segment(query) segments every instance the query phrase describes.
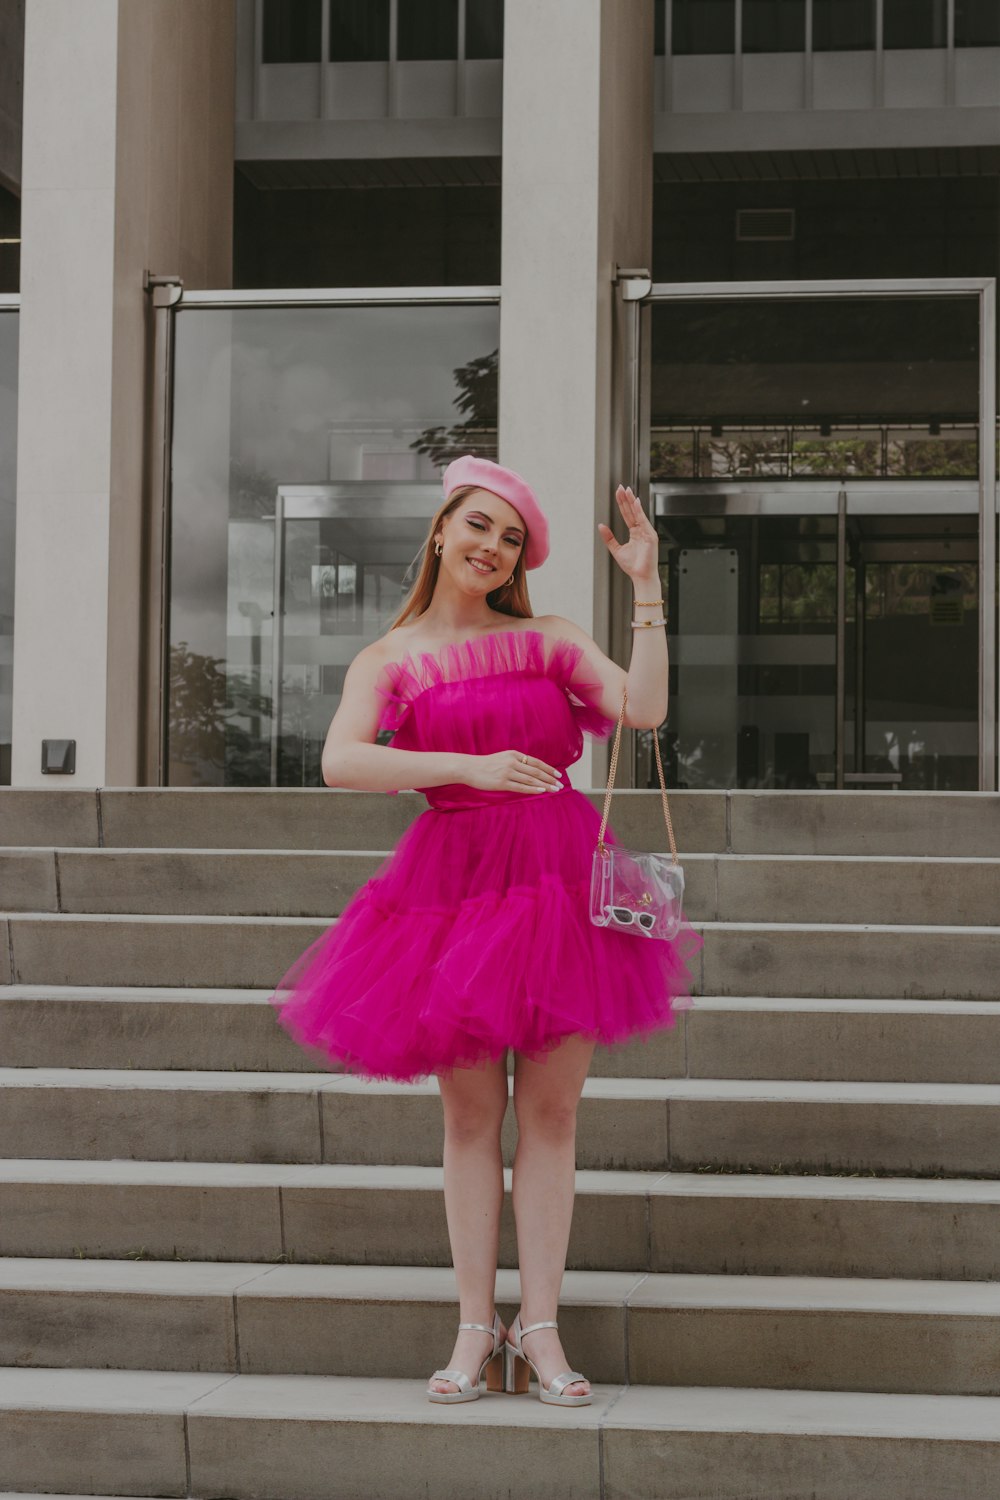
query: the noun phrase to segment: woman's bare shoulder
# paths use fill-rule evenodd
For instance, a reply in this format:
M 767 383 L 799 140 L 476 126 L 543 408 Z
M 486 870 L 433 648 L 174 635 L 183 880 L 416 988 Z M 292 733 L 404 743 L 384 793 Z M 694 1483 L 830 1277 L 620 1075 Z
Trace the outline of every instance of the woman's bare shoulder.
M 385 666 L 395 659 L 392 647 L 395 643 L 390 640 L 399 633 L 394 631 L 367 644 L 359 649 L 352 659 L 350 665 L 350 671 L 355 678 L 374 679 Z
M 542 631 L 546 638 L 552 641 L 563 639 L 583 647 L 594 645 L 593 638 L 581 627 L 570 619 L 553 614 L 534 617 L 534 626 Z

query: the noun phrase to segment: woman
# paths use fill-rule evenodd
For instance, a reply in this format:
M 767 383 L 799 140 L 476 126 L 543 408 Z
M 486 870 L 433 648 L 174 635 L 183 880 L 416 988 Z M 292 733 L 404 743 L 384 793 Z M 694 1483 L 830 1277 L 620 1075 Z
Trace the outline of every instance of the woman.
M 484 1369 L 489 1389 L 514 1390 L 526 1390 L 531 1368 L 548 1403 L 577 1406 L 591 1401 L 589 1381 L 567 1367 L 555 1319 L 574 1207 L 576 1108 L 594 1049 L 674 1024 L 674 1010 L 690 1004 L 688 960 L 701 941 L 686 925 L 672 944 L 599 928 L 589 921 L 589 873 L 600 817 L 588 798 L 571 787 L 565 770 L 582 752 L 583 732 L 607 738 L 628 688 L 626 725 L 652 729 L 666 716 L 668 663 L 654 530 L 631 490 L 619 485 L 616 500 L 630 535 L 623 545 L 603 523 L 598 533 L 635 588 L 635 641 L 627 673 L 602 653 L 587 633 L 567 618 L 531 615 L 525 578 L 548 554 L 548 526 L 534 493 L 519 474 L 468 454 L 453 461 L 444 473 L 444 502 L 431 525 L 418 578 L 391 630 L 352 661 L 321 758 L 326 785 L 374 791 L 422 790 L 431 806 L 405 832 L 394 853 L 349 903 L 339 922 L 304 952 L 271 999 L 294 1038 L 368 1077 L 405 1080 L 437 1073 L 444 1112 L 444 1196 L 462 1319 L 449 1367 L 433 1374 L 427 1395 L 435 1402 L 461 1402 L 477 1398 Z M 503 1184 L 500 1131 L 508 1100 L 507 1051 L 515 1052 L 513 1096 L 519 1136 L 512 1177 L 522 1297 L 521 1311 L 508 1331 L 493 1308 Z M 374 744 L 379 729 L 395 730 L 392 745 Z

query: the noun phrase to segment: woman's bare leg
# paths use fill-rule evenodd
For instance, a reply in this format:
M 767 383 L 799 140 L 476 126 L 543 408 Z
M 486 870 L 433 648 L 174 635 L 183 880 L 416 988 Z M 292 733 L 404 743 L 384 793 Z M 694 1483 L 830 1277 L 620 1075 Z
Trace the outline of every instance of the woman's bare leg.
M 438 1078 L 444 1113 L 444 1195 L 450 1242 L 460 1301 L 460 1321 L 493 1324 L 500 1217 L 504 1190 L 500 1134 L 508 1099 L 506 1059 L 474 1068 L 456 1068 L 451 1075 Z M 473 1381 L 493 1342 L 484 1332 L 460 1331 L 451 1358 L 441 1367 L 463 1369 Z M 429 1388 L 446 1393 L 459 1389 L 453 1381 L 433 1380 Z
M 595 1044 L 580 1036 L 571 1036 L 538 1063 L 517 1054 L 515 1065 L 514 1100 L 518 1126 L 518 1141 L 513 1170 L 513 1196 L 520 1269 L 522 1325 L 556 1319 L 574 1204 L 577 1107 Z M 566 1360 L 557 1329 L 543 1329 L 528 1336 L 523 1346 L 537 1366 L 545 1385 L 572 1365 Z M 564 1394 L 581 1396 L 591 1389 L 587 1381 L 569 1385 Z

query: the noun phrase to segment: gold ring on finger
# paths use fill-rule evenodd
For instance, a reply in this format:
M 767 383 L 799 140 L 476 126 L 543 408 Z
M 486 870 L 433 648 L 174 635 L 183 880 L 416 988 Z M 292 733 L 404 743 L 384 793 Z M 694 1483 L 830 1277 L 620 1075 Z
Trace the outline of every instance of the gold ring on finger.
M 528 757 L 525 755 L 521 755 L 521 762 L 526 765 L 528 762 Z

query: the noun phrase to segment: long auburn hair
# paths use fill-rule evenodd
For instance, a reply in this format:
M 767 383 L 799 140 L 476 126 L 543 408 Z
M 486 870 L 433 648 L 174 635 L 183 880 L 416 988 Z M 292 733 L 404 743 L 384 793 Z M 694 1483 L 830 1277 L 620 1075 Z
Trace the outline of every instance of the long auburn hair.
M 442 523 L 477 486 L 467 485 L 456 489 L 433 518 L 425 541 L 420 571 L 398 614 L 389 628 L 395 629 L 411 617 L 423 614 L 429 606 L 436 586 L 441 562 L 434 550 L 434 535 Z M 511 578 L 488 594 L 487 602 L 494 610 L 514 617 L 533 618 L 525 574 L 525 546 L 522 546 Z

